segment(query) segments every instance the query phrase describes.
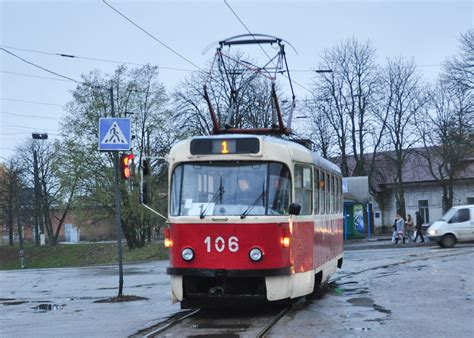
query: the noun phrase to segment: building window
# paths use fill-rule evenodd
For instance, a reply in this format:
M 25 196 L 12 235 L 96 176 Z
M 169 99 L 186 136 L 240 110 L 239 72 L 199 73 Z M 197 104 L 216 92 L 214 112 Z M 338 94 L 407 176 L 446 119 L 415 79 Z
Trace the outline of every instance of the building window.
M 377 219 L 380 218 L 380 213 L 379 212 L 375 212 L 374 215 L 376 216 L 373 216 Z
M 418 206 L 419 212 L 422 217 L 423 218 L 425 223 L 429 223 L 430 222 L 429 217 L 429 213 L 428 200 L 419 200 L 418 202 Z
M 474 204 L 474 197 L 467 197 L 467 204 Z

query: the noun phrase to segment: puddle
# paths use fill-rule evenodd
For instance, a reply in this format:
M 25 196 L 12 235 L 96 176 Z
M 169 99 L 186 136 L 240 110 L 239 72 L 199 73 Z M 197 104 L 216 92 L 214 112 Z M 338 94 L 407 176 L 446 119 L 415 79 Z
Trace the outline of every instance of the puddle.
M 392 311 L 385 308 L 375 303 L 374 303 L 372 299 L 367 297 L 361 297 L 359 298 L 353 298 L 346 300 L 350 303 L 355 306 L 366 307 L 370 307 L 379 312 L 390 315 Z
M 355 306 L 368 307 L 373 307 L 373 300 L 370 298 L 364 297 L 360 297 L 362 298 L 353 298 L 346 300 L 350 303 Z
M 35 310 L 35 312 L 44 313 L 50 311 L 56 311 L 60 309 L 66 305 L 61 305 L 46 303 L 42 303 L 44 304 L 39 304 L 38 306 L 31 308 Z
M 233 323 L 227 324 L 223 324 L 208 322 L 206 323 L 201 323 L 193 325 L 192 328 L 203 329 L 232 329 L 243 330 L 248 329 L 250 325 L 248 324 L 240 324 L 236 323 L 232 324 Z
M 225 338 L 240 337 L 240 335 L 239 334 L 231 333 L 222 333 L 218 334 L 211 334 L 193 335 L 188 335 L 185 337 L 208 337 L 221 338 Z
M 343 291 L 344 295 L 351 296 L 356 295 L 369 294 L 369 292 L 368 288 L 362 287 L 364 288 L 350 288 L 340 289 Z
M 364 332 L 372 330 L 372 328 L 368 328 L 362 327 L 360 328 L 349 328 L 349 330 L 354 331 L 360 331 Z
M 390 310 L 386 309 L 383 307 L 374 303 L 373 306 L 376 311 L 387 314 L 391 314 L 393 312 Z
M 9 300 L 10 301 L 5 301 L 1 303 L 2 305 L 7 306 L 18 305 L 22 304 L 27 303 L 27 301 L 23 301 Z

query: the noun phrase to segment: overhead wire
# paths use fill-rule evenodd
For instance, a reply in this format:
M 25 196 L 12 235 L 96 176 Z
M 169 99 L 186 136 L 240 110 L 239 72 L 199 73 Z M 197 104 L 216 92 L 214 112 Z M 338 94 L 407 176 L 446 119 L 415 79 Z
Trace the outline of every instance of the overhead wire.
M 57 78 L 40 76 L 31 74 L 21 73 L 14 72 L 1 70 L 0 71 L 2 73 L 27 77 L 36 78 L 50 80 L 60 81 L 67 82 L 71 82 L 71 81 L 63 79 Z
M 49 73 L 54 75 L 68 80 L 74 82 L 78 84 L 83 84 L 83 82 L 79 81 L 67 76 L 58 73 L 43 67 L 39 65 L 25 59 L 12 52 L 11 52 L 6 49 L 2 47 L 0 49 L 16 58 L 17 58 L 24 62 L 42 70 Z
M 226 0 L 224 0 L 224 2 L 234 15 L 237 19 L 252 37 L 253 37 L 255 41 L 256 39 L 254 35 L 243 21 L 237 14 Z M 281 74 L 290 80 L 290 85 L 291 87 L 291 82 L 294 82 L 295 84 L 311 93 L 313 92 L 307 88 L 293 79 L 290 79 L 290 78 L 289 75 L 287 77 L 285 74 Z M 258 44 L 262 50 L 269 59 L 271 59 L 271 58 L 268 54 L 263 48 L 260 44 Z M 289 71 L 288 67 L 287 70 Z
M 57 121 L 60 119 L 57 117 L 52 117 L 37 115 L 30 114 L 16 113 L 1 111 L 0 110 L 0 114 L 8 115 L 12 116 L 25 117 L 37 118 L 42 119 L 53 120 Z
M 55 106 L 64 107 L 64 105 L 54 103 L 50 103 L 35 101 L 31 101 L 19 99 L 15 99 L 9 98 L 0 97 L 0 100 L 4 100 L 9 101 L 26 103 L 33 104 L 46 105 L 51 106 Z
M 196 64 L 168 45 L 160 40 L 152 34 L 146 30 L 129 18 L 114 7 L 107 2 L 108 1 L 103 0 L 104 5 L 105 4 L 133 25 L 146 34 L 161 45 L 177 56 L 193 66 L 197 69 L 201 71 L 202 71 L 201 67 L 200 67 Z
M 138 66 L 145 66 L 147 64 L 124 61 L 113 60 L 101 58 L 97 58 L 81 56 L 71 54 L 67 53 L 59 53 L 47 52 L 36 50 L 0 45 L 0 47 L 15 50 L 33 53 L 63 57 L 70 58 L 87 60 L 103 62 L 119 64 L 131 65 Z M 177 67 L 161 66 L 160 65 L 156 66 L 160 69 L 169 70 L 188 72 L 193 70 L 182 68 Z

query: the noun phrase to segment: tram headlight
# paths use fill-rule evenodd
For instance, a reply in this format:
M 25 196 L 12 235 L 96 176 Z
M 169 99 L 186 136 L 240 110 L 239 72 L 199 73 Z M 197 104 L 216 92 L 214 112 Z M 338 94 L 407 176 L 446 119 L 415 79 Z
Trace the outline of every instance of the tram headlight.
M 252 248 L 249 253 L 249 256 L 251 260 L 256 262 L 261 260 L 263 258 L 263 254 L 261 250 L 258 248 Z
M 194 251 L 190 248 L 185 248 L 184 250 L 183 248 L 181 255 L 182 253 L 182 258 L 186 261 L 191 261 L 194 257 Z

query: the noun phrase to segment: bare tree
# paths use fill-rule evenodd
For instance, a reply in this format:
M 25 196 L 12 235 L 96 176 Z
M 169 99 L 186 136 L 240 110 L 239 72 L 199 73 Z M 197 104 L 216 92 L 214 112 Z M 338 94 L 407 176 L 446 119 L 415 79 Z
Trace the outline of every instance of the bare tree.
M 460 44 L 460 54 L 447 60 L 444 66 L 444 70 L 442 76 L 443 81 L 448 83 L 452 86 L 465 88 L 467 90 L 474 90 L 474 29 L 469 29 L 466 33 L 462 34 L 459 40 Z
M 314 98 L 318 112 L 318 118 L 324 116 L 327 123 L 332 127 L 337 143 L 339 160 L 343 176 L 349 176 L 372 175 L 373 157 L 367 164 L 367 152 L 376 153 L 381 141 L 381 136 L 385 126 L 380 124 L 375 112 L 378 108 L 378 103 L 380 92 L 380 80 L 379 71 L 375 61 L 375 50 L 369 42 L 361 43 L 353 38 L 347 40 L 324 52 L 319 68 L 333 70 L 329 73 L 317 74 L 314 79 Z
M 311 100 L 310 102 L 306 101 L 303 110 L 310 116 L 303 116 L 303 118 L 309 118 L 310 128 L 309 134 L 311 139 L 314 143 L 314 150 L 322 156 L 327 159 L 335 157 L 337 152 L 337 138 L 334 133 L 331 123 L 327 119 L 329 112 L 327 111 L 328 107 L 326 104 Z
M 392 173 L 395 186 L 395 193 L 397 204 L 397 209 L 401 210 L 403 216 L 405 216 L 405 204 L 403 174 L 403 167 L 410 150 L 416 143 L 420 141 L 420 136 L 416 129 L 415 122 L 425 106 L 427 101 L 426 96 L 426 92 L 420 77 L 416 71 L 416 67 L 413 60 L 408 60 L 401 58 L 397 58 L 389 61 L 384 71 L 383 81 L 383 85 L 385 92 L 385 102 L 383 102 L 383 110 L 389 114 L 381 117 L 386 119 L 386 139 L 389 152 L 386 153 L 392 164 L 393 169 Z
M 219 124 L 223 126 L 229 109 L 235 109 L 233 124 L 236 128 L 267 128 L 272 127 L 272 119 L 271 86 L 269 81 L 255 73 L 242 71 L 242 54 L 237 52 L 232 59 L 239 61 L 226 66 L 226 74 L 218 67 L 211 68 L 211 73 L 195 73 L 181 83 L 173 95 L 173 101 L 175 120 L 179 123 L 177 127 L 183 131 L 181 137 L 187 136 L 211 134 L 213 128 L 209 113 L 209 108 L 204 96 L 203 85 L 206 83 Z M 283 113 L 286 117 L 289 110 L 283 95 L 279 95 Z
M 471 92 L 463 85 L 455 88 L 444 81 L 440 81 L 432 91 L 430 97 L 430 109 L 420 121 L 419 128 L 422 138 L 424 147 L 418 152 L 426 159 L 428 169 L 431 174 L 443 191 L 442 206 L 444 212 L 452 207 L 454 198 L 454 184 L 457 179 L 462 178 L 464 169 L 468 166 L 467 160 L 473 156 L 474 110 L 474 98 Z

